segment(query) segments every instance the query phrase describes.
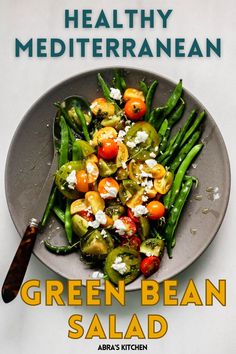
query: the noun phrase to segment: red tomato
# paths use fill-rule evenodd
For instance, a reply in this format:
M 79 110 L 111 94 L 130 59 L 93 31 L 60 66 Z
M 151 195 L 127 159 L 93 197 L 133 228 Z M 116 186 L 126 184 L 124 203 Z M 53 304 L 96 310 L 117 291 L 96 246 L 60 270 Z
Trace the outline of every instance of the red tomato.
M 146 112 L 146 105 L 144 101 L 138 98 L 133 98 L 135 99 L 129 99 L 126 103 L 124 109 L 126 115 L 129 119 L 134 121 L 138 120 L 142 117 L 143 117 Z
M 133 248 L 138 251 L 140 250 L 140 246 L 142 242 L 139 237 L 135 236 L 133 236 L 129 239 L 127 239 L 123 241 L 121 245 L 123 246 L 127 246 Z
M 137 228 L 136 225 L 131 218 L 127 216 L 124 216 L 118 219 L 121 220 L 125 226 L 126 229 L 125 234 L 123 237 L 128 238 L 132 237 L 137 232 Z
M 99 157 L 101 157 L 106 160 L 110 160 L 115 158 L 117 156 L 118 150 L 118 144 L 112 139 L 104 139 L 100 144 L 100 145 L 98 148 L 98 153 Z
M 94 215 L 88 211 L 84 210 L 77 213 L 86 220 L 89 221 L 94 221 Z
M 165 206 L 160 202 L 156 200 L 153 201 L 147 204 L 148 213 L 148 217 L 153 220 L 155 220 L 159 219 L 165 215 Z
M 128 210 L 127 215 L 128 213 L 128 215 L 132 220 L 133 221 L 136 223 L 139 223 L 140 222 L 138 217 L 135 217 L 131 209 L 129 207 Z
M 158 257 L 154 256 L 150 256 L 143 259 L 141 263 L 140 268 L 141 271 L 145 277 L 148 277 L 155 273 L 159 268 L 160 264 L 160 260 Z

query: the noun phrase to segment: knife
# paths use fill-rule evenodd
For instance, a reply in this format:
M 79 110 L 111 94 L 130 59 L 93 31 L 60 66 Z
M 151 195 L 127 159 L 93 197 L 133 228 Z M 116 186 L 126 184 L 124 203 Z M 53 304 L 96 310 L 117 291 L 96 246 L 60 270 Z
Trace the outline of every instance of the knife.
M 54 183 L 55 172 L 56 172 L 58 165 L 58 156 L 55 151 L 51 166 L 38 198 L 37 202 L 32 210 L 31 217 L 22 239 L 11 264 L 2 287 L 2 298 L 5 303 L 9 303 L 16 297 L 18 293 L 24 278 L 31 255 L 35 243 L 36 237 L 40 229 L 40 223 L 43 217 L 45 209 L 47 205 L 48 199 Z

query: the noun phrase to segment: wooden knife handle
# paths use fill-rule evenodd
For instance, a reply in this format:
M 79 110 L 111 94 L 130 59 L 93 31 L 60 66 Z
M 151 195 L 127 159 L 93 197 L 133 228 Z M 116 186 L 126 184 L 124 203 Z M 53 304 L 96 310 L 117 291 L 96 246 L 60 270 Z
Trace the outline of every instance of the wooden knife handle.
M 2 287 L 2 297 L 4 302 L 6 303 L 10 302 L 16 297 L 18 293 L 24 278 L 27 268 L 31 255 L 35 242 L 38 231 L 38 223 L 36 219 L 31 219 L 18 248 L 9 269 Z

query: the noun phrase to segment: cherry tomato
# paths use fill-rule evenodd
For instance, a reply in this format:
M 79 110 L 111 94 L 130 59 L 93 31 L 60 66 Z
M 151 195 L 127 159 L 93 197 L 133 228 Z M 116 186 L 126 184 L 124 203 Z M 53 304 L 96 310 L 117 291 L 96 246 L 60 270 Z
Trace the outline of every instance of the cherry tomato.
M 113 103 L 109 102 L 104 98 L 96 98 L 92 103 L 90 107 L 94 115 L 111 116 L 115 114 L 115 107 Z
M 129 207 L 128 210 L 127 215 L 128 213 L 128 215 L 132 220 L 133 221 L 136 223 L 139 223 L 140 222 L 138 217 L 135 217 L 131 209 Z
M 81 211 L 77 213 L 86 220 L 89 221 L 94 221 L 94 215 L 88 211 L 84 210 Z
M 137 228 L 135 223 L 134 222 L 131 218 L 127 216 L 124 216 L 118 219 L 121 220 L 125 226 L 125 235 L 123 237 L 125 238 L 129 238 L 133 236 L 137 232 Z
M 148 213 L 148 217 L 153 220 L 155 220 L 159 219 L 165 215 L 165 206 L 159 201 L 155 200 L 147 204 Z
M 127 101 L 131 99 L 138 98 L 142 100 L 143 101 L 145 101 L 145 98 L 143 92 L 133 88 L 127 88 L 124 93 L 123 97 L 124 101 Z
M 129 239 L 124 240 L 121 244 L 123 246 L 127 246 L 132 248 L 138 251 L 140 250 L 140 246 L 142 242 L 139 237 L 135 236 L 133 236 Z
M 126 102 L 124 109 L 126 115 L 129 119 L 134 121 L 138 120 L 142 117 L 143 117 L 146 112 L 146 104 L 142 100 L 138 98 L 133 98 L 135 99 L 131 99 Z
M 77 181 L 75 187 L 77 191 L 87 193 L 89 189 L 88 180 L 88 176 L 86 171 L 85 170 L 81 170 L 76 172 L 76 179 Z
M 116 180 L 111 177 L 109 177 L 101 179 L 98 185 L 98 191 L 102 198 L 107 199 L 111 199 L 116 198 L 119 188 L 119 184 L 116 181 Z
M 99 144 L 98 151 L 98 155 L 104 159 L 106 160 L 110 160 L 115 158 L 117 156 L 119 147 L 118 148 L 118 144 L 112 139 L 105 139 Z
M 148 277 L 155 273 L 159 268 L 160 264 L 160 260 L 158 257 L 154 256 L 150 256 L 143 259 L 140 265 L 140 269 L 141 271 L 145 277 Z

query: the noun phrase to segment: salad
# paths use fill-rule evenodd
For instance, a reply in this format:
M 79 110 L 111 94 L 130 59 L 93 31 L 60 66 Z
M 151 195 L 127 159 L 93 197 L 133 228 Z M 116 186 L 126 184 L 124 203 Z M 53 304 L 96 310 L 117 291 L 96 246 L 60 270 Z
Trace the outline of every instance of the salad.
M 134 87 L 128 87 L 121 71 L 115 71 L 112 83 L 106 83 L 102 76 L 98 73 L 98 81 L 103 93 L 103 97 L 97 97 L 91 102 L 80 96 L 71 96 L 55 104 L 58 109 L 54 126 L 54 140 L 59 156 L 59 165 L 55 177 L 55 181 L 42 222 L 44 227 L 52 211 L 64 226 L 67 243 L 63 246 L 54 245 L 48 237 L 44 242 L 46 248 L 59 256 L 79 251 L 83 261 L 95 269 L 101 269 L 101 272 L 95 272 L 97 277 L 106 278 L 115 284 L 122 280 L 127 284 L 133 281 L 142 273 L 146 278 L 158 271 L 165 249 L 171 259 L 176 240 L 176 230 L 181 215 L 196 178 L 187 174 L 188 169 L 204 145 L 199 142 L 201 134 L 200 126 L 205 116 L 205 112 L 192 111 L 179 130 L 173 133 L 172 127 L 184 116 L 185 105 L 181 79 L 164 105 L 159 107 L 153 107 L 153 98 L 158 85 L 156 79 L 149 85 L 143 80 Z

